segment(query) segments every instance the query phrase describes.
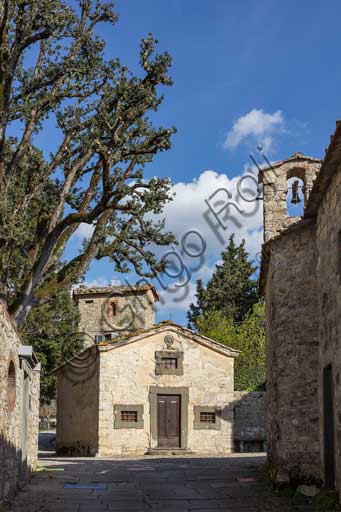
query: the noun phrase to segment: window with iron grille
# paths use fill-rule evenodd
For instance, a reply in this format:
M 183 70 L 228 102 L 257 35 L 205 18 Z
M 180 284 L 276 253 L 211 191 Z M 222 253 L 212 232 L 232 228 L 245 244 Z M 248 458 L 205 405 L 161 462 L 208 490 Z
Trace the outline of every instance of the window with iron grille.
M 221 421 L 222 411 L 220 407 L 212 406 L 194 406 L 194 429 L 206 429 L 221 430 Z
M 140 404 L 129 404 L 131 405 L 123 404 L 115 404 L 114 407 L 114 429 L 140 429 L 144 428 L 143 413 L 144 406 Z
M 165 350 L 161 351 L 155 351 L 155 375 L 183 375 L 183 352 L 179 351 L 171 350 Z
M 137 423 L 138 419 L 138 415 L 137 411 L 123 411 L 122 409 L 121 414 L 121 420 L 122 422 Z
M 200 412 L 200 422 L 203 423 L 211 423 L 211 424 L 216 422 L 216 414 L 213 412 Z
M 167 357 L 163 357 L 161 360 L 161 367 L 167 369 L 175 369 L 178 367 L 177 362 L 177 358 Z

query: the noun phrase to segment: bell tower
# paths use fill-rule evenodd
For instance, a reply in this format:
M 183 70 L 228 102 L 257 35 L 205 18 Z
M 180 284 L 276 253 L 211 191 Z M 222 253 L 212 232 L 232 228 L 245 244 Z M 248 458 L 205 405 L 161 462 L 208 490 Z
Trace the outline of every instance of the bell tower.
M 263 192 L 264 208 L 263 212 L 264 218 L 264 241 L 266 242 L 279 234 L 285 229 L 300 219 L 303 213 L 303 209 L 307 202 L 314 181 L 319 171 L 322 160 L 304 155 L 298 152 L 287 159 L 274 163 L 260 171 L 258 181 L 263 187 Z M 301 204 L 303 208 L 297 213 L 298 208 L 293 206 Z

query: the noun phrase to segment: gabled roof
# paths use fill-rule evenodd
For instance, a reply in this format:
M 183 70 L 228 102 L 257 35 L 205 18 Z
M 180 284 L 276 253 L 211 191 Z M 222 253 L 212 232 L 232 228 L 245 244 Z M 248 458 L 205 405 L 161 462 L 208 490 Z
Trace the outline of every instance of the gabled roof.
M 260 168 L 260 178 L 264 172 L 280 167 L 284 164 L 289 163 L 293 163 L 297 164 L 301 161 L 310 161 L 316 163 L 321 163 L 322 161 L 323 160 L 317 158 L 302 154 L 301 152 L 295 152 L 293 155 L 286 159 L 280 160 L 272 163 L 268 166 Z
M 137 293 L 151 291 L 153 295 L 156 303 L 159 299 L 158 293 L 155 288 L 152 284 L 147 284 L 140 285 L 138 284 L 132 285 L 117 285 L 102 287 L 91 287 L 81 286 L 73 291 L 73 297 L 76 299 L 82 296 L 88 296 L 92 295 L 107 296 L 124 295 Z
M 143 339 L 145 339 L 157 333 L 161 333 L 167 331 L 172 331 L 176 333 L 179 333 L 196 342 L 228 357 L 238 357 L 239 351 L 226 346 L 205 336 L 197 334 L 193 331 L 185 327 L 170 321 L 165 321 L 154 325 L 148 329 L 144 330 L 136 331 L 126 336 L 119 338 L 115 338 L 115 341 L 110 341 L 106 344 L 100 344 L 100 351 L 109 351 L 128 344 L 137 342 Z
M 107 352 L 131 344 L 138 342 L 159 333 L 170 331 L 176 333 L 181 334 L 191 340 L 226 357 L 238 357 L 240 352 L 236 350 L 226 346 L 207 337 L 197 334 L 191 330 L 171 321 L 164 321 L 144 330 L 142 329 L 131 333 L 131 334 L 116 338 L 115 341 L 105 341 L 89 347 L 72 359 L 67 361 L 58 367 L 54 369 L 52 373 L 54 373 L 86 352 L 94 348 L 101 352 Z

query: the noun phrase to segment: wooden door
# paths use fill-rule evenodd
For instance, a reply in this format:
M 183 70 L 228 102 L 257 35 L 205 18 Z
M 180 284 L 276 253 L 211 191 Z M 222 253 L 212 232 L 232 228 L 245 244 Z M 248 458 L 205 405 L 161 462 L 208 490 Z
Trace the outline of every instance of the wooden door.
M 158 395 L 157 405 L 158 439 L 158 446 L 166 448 L 180 448 L 180 402 L 181 400 L 180 395 Z

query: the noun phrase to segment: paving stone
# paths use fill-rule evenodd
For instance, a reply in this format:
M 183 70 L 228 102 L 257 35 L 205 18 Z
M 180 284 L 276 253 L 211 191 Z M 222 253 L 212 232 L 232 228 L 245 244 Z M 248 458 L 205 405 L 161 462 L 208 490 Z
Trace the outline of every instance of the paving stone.
M 311 500 L 304 498 L 298 504 L 289 498 L 272 496 L 262 479 L 262 470 L 265 460 L 263 456 L 255 455 L 247 457 L 236 454 L 230 457 L 218 458 L 191 457 L 168 459 L 159 458 L 115 459 L 52 459 L 41 461 L 41 465 L 49 467 L 64 467 L 65 471 L 57 474 L 46 472 L 39 472 L 34 475 L 31 483 L 17 496 L 12 508 L 12 512 L 126 512 L 187 512 L 191 511 L 214 512 L 315 512 Z M 108 485 L 106 490 L 67 489 L 63 487 L 66 482 L 101 483 Z M 238 482 L 239 478 L 246 479 L 245 483 Z M 145 467 L 151 467 L 151 471 L 145 471 Z M 247 481 L 251 478 L 257 481 Z

